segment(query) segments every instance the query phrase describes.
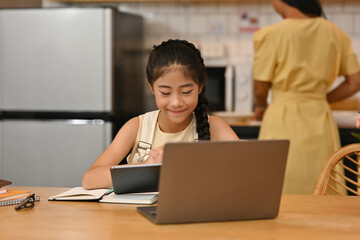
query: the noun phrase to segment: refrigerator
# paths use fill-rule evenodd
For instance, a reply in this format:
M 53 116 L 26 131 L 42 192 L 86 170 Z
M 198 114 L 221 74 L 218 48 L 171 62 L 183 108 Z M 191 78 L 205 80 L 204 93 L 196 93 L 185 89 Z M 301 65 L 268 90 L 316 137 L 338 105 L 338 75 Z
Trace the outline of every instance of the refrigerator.
M 106 7 L 94 8 L 52 8 L 30 9 L 0 9 L 0 178 L 12 181 L 14 185 L 33 186 L 68 187 L 81 186 L 82 175 L 111 142 L 117 131 L 126 120 L 145 111 L 146 94 L 145 89 L 143 41 L 143 17 L 120 12 L 115 9 Z

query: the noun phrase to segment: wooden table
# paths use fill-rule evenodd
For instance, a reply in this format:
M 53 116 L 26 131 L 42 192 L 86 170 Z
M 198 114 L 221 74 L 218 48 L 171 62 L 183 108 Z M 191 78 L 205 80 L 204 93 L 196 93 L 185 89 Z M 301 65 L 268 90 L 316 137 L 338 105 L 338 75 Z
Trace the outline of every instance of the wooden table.
M 167 239 L 269 239 L 360 239 L 360 197 L 346 196 L 283 195 L 278 218 L 267 220 L 237 221 L 224 222 L 166 225 L 155 225 L 136 211 L 137 205 L 111 204 L 92 202 L 84 202 L 46 201 L 49 196 L 64 192 L 67 188 L 21 187 L 12 186 L 11 189 L 31 190 L 40 196 L 41 200 L 35 204 L 34 209 L 14 211 L 14 205 L 0 207 L 0 239 L 87 239 Z

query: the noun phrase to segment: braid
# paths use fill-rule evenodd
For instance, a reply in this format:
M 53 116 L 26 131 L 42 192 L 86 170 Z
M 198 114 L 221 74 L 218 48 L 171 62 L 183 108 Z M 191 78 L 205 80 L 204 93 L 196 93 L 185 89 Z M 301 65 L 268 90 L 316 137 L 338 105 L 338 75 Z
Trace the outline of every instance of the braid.
M 210 134 L 208 118 L 208 114 L 207 109 L 208 101 L 205 94 L 206 88 L 204 85 L 202 90 L 203 91 L 199 94 L 198 103 L 195 109 L 196 123 L 197 124 L 196 128 L 198 135 L 199 140 L 210 140 Z
M 199 140 L 210 140 L 210 134 L 208 118 L 208 111 L 207 107 L 208 105 L 208 101 L 205 94 L 206 90 L 205 81 L 206 77 L 204 77 L 203 88 L 198 98 L 198 103 L 195 109 L 196 123 L 197 124 L 196 128 L 198 135 Z M 200 61 L 203 68 L 204 74 L 205 72 L 205 64 L 200 52 L 193 44 L 183 40 L 184 41 L 181 42 L 190 47 L 195 51 L 198 56 Z
M 204 61 L 199 50 L 195 46 L 195 45 L 185 40 L 171 39 L 169 41 L 164 41 L 159 45 L 154 45 L 152 51 L 149 56 L 146 72 L 148 82 L 152 85 L 154 81 L 162 75 L 164 67 L 168 67 L 174 64 L 182 65 L 189 75 L 198 85 L 202 90 L 198 97 L 198 102 L 194 111 L 196 119 L 196 128 L 199 140 L 210 140 L 210 134 L 207 108 L 208 102 L 205 93 L 206 89 L 205 85 L 206 75 L 206 71 Z

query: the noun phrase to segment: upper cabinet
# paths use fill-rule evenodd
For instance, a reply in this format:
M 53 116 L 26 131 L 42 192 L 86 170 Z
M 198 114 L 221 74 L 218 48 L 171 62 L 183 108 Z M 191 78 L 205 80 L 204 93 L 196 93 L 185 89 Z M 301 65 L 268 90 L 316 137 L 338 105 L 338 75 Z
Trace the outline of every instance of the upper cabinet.
M 95 3 L 114 2 L 112 3 L 119 2 L 260 2 L 268 2 L 268 0 L 46 0 L 49 1 L 55 2 L 72 3 Z M 319 2 L 355 2 L 360 0 L 322 0 Z

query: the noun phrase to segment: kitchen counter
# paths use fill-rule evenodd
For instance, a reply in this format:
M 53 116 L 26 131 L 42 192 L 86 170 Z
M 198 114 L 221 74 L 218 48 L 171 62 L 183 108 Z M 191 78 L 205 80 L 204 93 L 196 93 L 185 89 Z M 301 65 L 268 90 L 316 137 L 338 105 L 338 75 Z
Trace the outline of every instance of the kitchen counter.
M 233 129 L 238 136 L 243 139 L 257 139 L 261 125 L 261 121 L 254 121 L 251 113 L 249 114 L 240 114 L 232 113 L 218 112 L 213 114 L 223 118 Z M 357 143 L 360 141 L 351 135 L 352 132 L 360 132 L 360 129 L 355 129 L 355 119 L 359 112 L 353 111 L 333 111 L 333 115 L 338 125 L 341 142 L 341 145 L 344 146 L 353 143 Z
M 250 125 L 239 125 L 237 126 L 231 125 L 232 128 L 239 137 L 239 138 L 244 139 L 257 139 L 259 134 L 260 126 Z M 353 143 L 357 143 L 360 141 L 351 135 L 352 132 L 360 132 L 360 129 L 352 128 L 347 126 L 341 127 L 343 126 L 339 126 L 339 133 L 341 142 L 341 146 L 344 146 Z

